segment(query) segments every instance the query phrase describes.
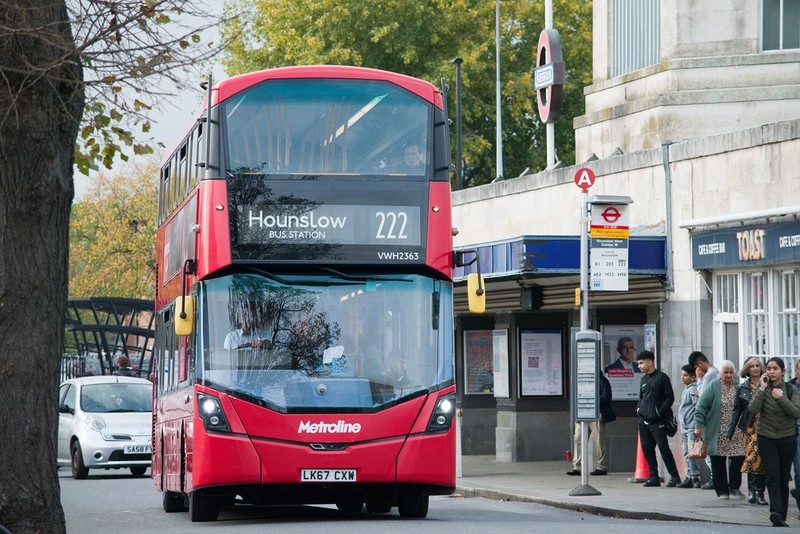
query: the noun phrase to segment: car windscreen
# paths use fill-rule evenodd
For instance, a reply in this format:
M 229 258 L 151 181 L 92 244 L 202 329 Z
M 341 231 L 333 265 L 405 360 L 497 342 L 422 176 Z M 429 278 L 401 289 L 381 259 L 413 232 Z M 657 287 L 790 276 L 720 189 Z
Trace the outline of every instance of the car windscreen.
M 135 412 L 152 412 L 152 389 L 149 384 L 139 383 L 105 383 L 103 384 L 86 384 L 81 388 L 80 405 L 83 411 L 89 413 L 112 413 Z

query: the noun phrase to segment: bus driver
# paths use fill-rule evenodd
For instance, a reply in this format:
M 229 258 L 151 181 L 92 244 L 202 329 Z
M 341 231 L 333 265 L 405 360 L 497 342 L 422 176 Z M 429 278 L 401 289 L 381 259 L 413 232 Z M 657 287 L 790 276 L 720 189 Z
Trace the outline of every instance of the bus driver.
M 272 345 L 271 336 L 268 330 L 263 327 L 264 321 L 259 321 L 253 306 L 238 311 L 238 323 L 242 326 L 230 332 L 226 336 L 223 347 L 226 349 L 233 349 L 254 348 L 271 349 Z

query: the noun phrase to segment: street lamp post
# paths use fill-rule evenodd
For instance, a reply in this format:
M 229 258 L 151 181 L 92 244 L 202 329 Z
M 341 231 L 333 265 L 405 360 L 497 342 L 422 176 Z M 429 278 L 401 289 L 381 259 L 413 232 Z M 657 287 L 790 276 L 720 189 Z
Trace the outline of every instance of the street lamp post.
M 503 152 L 502 129 L 502 113 L 500 60 L 501 41 L 500 38 L 500 0 L 496 0 L 496 23 L 495 27 L 496 69 L 496 155 L 497 175 L 495 179 L 502 180 L 504 175 L 503 168 Z
M 458 57 L 449 62 L 456 65 L 456 161 L 456 190 L 460 190 L 464 188 L 463 164 L 462 159 L 462 89 L 461 66 L 463 59 Z

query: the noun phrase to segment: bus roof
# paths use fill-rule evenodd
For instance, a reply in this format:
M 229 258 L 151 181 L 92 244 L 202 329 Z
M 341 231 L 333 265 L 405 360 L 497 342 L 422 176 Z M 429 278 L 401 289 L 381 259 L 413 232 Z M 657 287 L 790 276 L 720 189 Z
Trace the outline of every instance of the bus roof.
M 228 99 L 241 91 L 266 80 L 277 79 L 341 79 L 382 80 L 391 82 L 425 99 L 436 106 L 442 108 L 442 101 L 440 92 L 433 84 L 410 76 L 371 68 L 351 66 L 329 65 L 307 65 L 303 66 L 280 67 L 239 75 L 221 81 L 215 85 L 215 91 L 212 97 L 212 106 Z
M 382 70 L 363 67 L 335 65 L 305 65 L 301 66 L 280 67 L 238 75 L 220 81 L 215 84 L 212 93 L 212 106 L 215 106 L 240 92 L 266 80 L 285 79 L 351 79 L 388 81 L 415 94 L 443 110 L 443 102 L 441 93 L 432 83 L 409 76 Z M 205 97 L 202 104 L 195 112 L 179 138 L 172 140 L 162 158 L 161 165 L 168 161 L 207 107 L 207 102 Z

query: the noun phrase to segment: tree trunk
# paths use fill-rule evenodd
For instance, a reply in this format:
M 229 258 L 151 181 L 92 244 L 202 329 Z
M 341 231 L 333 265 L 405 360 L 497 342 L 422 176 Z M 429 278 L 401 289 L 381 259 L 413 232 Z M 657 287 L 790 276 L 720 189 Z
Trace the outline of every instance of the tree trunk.
M 66 532 L 56 464 L 57 398 L 67 296 L 69 212 L 73 196 L 73 152 L 84 105 L 82 75 L 64 0 L 0 2 L 0 388 L 3 406 L 0 412 L 0 523 L 15 534 Z

